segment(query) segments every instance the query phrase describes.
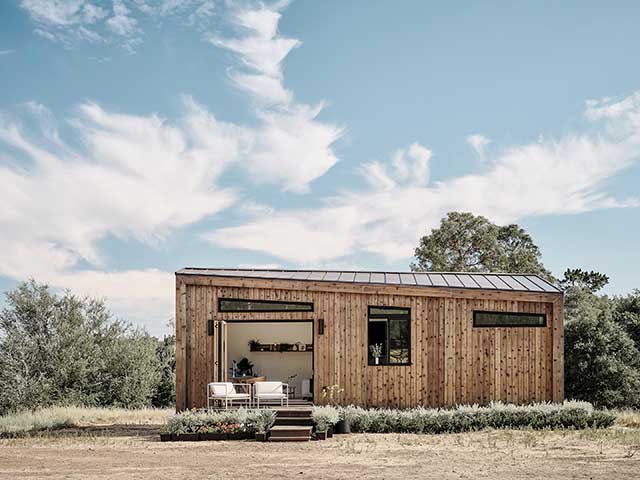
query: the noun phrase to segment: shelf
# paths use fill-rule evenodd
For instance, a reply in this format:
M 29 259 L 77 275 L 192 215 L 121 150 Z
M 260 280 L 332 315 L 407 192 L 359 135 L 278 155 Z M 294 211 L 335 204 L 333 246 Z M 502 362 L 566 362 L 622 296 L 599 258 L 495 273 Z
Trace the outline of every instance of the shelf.
M 282 353 L 291 352 L 298 353 L 313 352 L 313 344 L 307 344 L 301 345 L 295 344 L 273 343 L 271 344 L 263 344 L 251 345 L 249 349 L 252 352 L 278 352 Z

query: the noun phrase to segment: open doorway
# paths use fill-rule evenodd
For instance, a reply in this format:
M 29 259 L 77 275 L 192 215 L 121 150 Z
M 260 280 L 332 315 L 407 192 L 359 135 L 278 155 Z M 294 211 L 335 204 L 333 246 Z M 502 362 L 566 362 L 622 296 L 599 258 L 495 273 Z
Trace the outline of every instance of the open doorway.
M 243 381 L 243 377 L 255 378 L 261 381 L 281 381 L 290 385 L 290 399 L 313 400 L 313 321 L 281 321 L 226 321 L 226 356 L 227 378 L 232 381 Z

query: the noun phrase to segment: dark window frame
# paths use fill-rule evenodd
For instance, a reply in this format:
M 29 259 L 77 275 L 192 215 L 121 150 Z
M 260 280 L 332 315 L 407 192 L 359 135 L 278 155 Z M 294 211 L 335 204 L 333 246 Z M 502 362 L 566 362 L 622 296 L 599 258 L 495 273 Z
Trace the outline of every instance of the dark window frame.
M 369 305 L 367 312 L 367 351 L 366 353 L 368 366 L 384 367 L 407 366 L 412 366 L 411 331 L 411 308 L 409 307 L 383 305 Z M 407 344 L 408 362 L 398 363 L 388 363 L 389 353 L 387 350 L 386 354 L 387 363 L 380 363 L 376 365 L 372 360 L 369 350 L 370 341 L 369 340 L 369 324 L 371 319 L 379 319 L 406 320 L 408 324 Z M 371 313 L 371 309 L 385 309 L 394 310 L 401 309 L 406 310 L 406 313 L 398 314 Z M 389 342 L 389 326 L 387 321 L 387 342 Z
M 314 302 L 308 302 L 287 301 L 279 300 L 253 299 L 233 298 L 218 298 L 218 313 L 237 313 L 241 314 L 260 313 L 305 313 L 314 312 Z M 239 302 L 253 302 L 257 303 L 262 302 L 267 302 L 271 304 L 282 305 L 300 305 L 310 307 L 307 309 L 291 309 L 267 307 L 258 309 L 244 310 L 230 310 L 221 308 L 224 301 Z
M 547 313 L 512 312 L 477 310 L 473 310 L 473 327 L 476 328 L 547 328 Z M 541 324 L 532 325 L 514 324 L 486 325 L 478 325 L 477 320 L 477 314 L 491 314 L 515 316 L 531 316 L 542 317 L 545 321 Z

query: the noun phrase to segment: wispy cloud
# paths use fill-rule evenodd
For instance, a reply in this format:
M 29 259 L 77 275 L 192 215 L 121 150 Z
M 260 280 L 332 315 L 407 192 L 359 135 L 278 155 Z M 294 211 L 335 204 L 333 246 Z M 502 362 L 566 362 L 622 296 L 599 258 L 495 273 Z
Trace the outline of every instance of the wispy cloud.
M 142 41 L 144 33 L 139 22 L 147 18 L 179 17 L 185 23 L 202 27 L 206 24 L 205 20 L 211 19 L 215 10 L 213 0 L 168 0 L 156 1 L 134 0 L 21 0 L 20 5 L 28 14 L 35 25 L 34 34 L 50 41 L 57 42 L 69 49 L 82 42 L 97 43 L 110 43 L 122 46 L 129 53 L 135 53 L 134 47 Z
M 467 137 L 467 141 L 477 155 L 480 160 L 484 162 L 485 160 L 485 149 L 492 141 L 485 136 L 480 134 L 472 134 Z
M 226 209 L 236 201 L 236 192 L 218 185 L 219 176 L 229 162 L 236 160 L 243 134 L 241 129 L 218 121 L 201 106 L 186 97 L 183 117 L 174 123 L 157 116 L 136 116 L 110 112 L 93 103 L 81 104 L 70 122 L 83 147 L 75 148 L 60 138 L 52 114 L 43 106 L 33 102 L 24 105 L 31 116 L 11 121 L 6 115 L 0 125 L 0 157 L 6 160 L 0 164 L 0 180 L 5 186 L 0 193 L 0 228 L 4 233 L 0 238 L 0 275 L 21 279 L 31 276 L 61 286 L 80 286 L 82 291 L 91 288 L 111 296 L 119 279 L 138 276 L 151 277 L 155 285 L 170 283 L 170 277 L 160 272 L 101 272 L 105 267 L 105 260 L 97 244 L 108 236 L 155 245 L 174 230 Z M 143 296 L 152 304 L 159 291 L 151 299 L 142 283 L 128 285 L 115 299 L 140 301 Z M 75 269 L 84 264 L 84 270 Z
M 10 54 L 14 52 L 14 50 L 10 49 L 6 49 L 8 50 L 0 50 L 0 56 L 6 55 Z
M 338 160 L 332 149 L 333 144 L 341 137 L 343 130 L 340 126 L 318 121 L 318 117 L 323 107 L 323 103 L 313 106 L 294 101 L 293 92 L 285 88 L 282 63 L 291 50 L 301 44 L 298 40 L 284 37 L 277 31 L 282 9 L 286 7 L 287 2 L 280 2 L 269 6 L 260 4 L 256 7 L 234 9 L 230 18 L 232 25 L 240 29 L 239 36 L 231 38 L 211 37 L 211 42 L 234 53 L 240 62 L 240 69 L 232 70 L 231 79 L 234 85 L 250 94 L 256 102 L 256 113 L 261 122 L 255 133 L 255 137 L 244 164 L 251 174 L 259 173 L 258 178 L 264 182 L 284 185 L 285 190 L 295 192 L 306 192 L 311 182 L 326 173 Z
M 326 199 L 323 206 L 317 208 L 276 210 L 271 216 L 257 216 L 237 226 L 218 229 L 207 234 L 204 238 L 219 246 L 257 251 L 288 261 L 306 265 L 338 260 L 360 251 L 379 254 L 390 260 L 409 259 L 420 236 L 437 225 L 443 215 L 452 210 L 472 211 L 502 223 L 539 215 L 572 214 L 607 208 L 638 207 L 640 203 L 638 197 L 618 199 L 608 194 L 605 189 L 606 181 L 638 160 L 640 149 L 640 94 L 635 94 L 619 102 L 590 102 L 585 114 L 593 121 L 603 121 L 597 134 L 568 135 L 556 140 L 543 140 L 511 148 L 491 161 L 482 173 L 462 176 L 441 182 L 430 183 L 428 173 L 432 152 L 418 144 L 397 152 L 386 165 L 376 161 L 362 165 L 361 170 L 370 188 L 345 192 L 338 196 Z
M 0 193 L 0 230 L 11 233 L 0 237 L 0 275 L 15 278 L 36 277 L 57 286 L 72 287 L 80 292 L 105 295 L 130 309 L 142 309 L 145 303 L 155 313 L 161 298 L 170 299 L 171 274 L 154 270 L 110 271 L 100 243 L 109 237 L 155 245 L 173 232 L 222 211 L 238 202 L 240 192 L 221 186 L 221 176 L 231 168 L 246 168 L 248 181 L 272 183 L 287 191 L 304 192 L 312 181 L 321 176 L 337 161 L 331 146 L 342 133 L 339 127 L 316 120 L 323 105 L 312 106 L 294 101 L 292 92 L 274 103 L 261 101 L 259 91 L 246 90 L 256 102 L 256 121 L 250 127 L 219 121 L 208 109 L 189 97 L 183 97 L 184 112 L 175 122 L 156 115 L 132 115 L 107 110 L 94 102 L 81 103 L 69 120 L 70 140 L 59 134 L 55 115 L 42 105 L 32 101 L 22 105 L 23 114 L 0 115 L 0 181 L 7 186 Z M 289 49 L 279 49 L 276 45 L 296 45 L 298 41 L 282 39 L 277 30 L 280 12 L 261 5 L 232 11 L 230 19 L 240 29 L 237 39 L 228 38 L 218 45 L 228 49 L 230 45 L 253 45 L 257 52 L 280 52 L 265 60 L 241 47 L 231 49 L 242 67 L 238 74 L 265 76 L 283 87 L 282 63 Z M 116 1 L 106 15 L 86 13 L 87 1 L 51 3 L 33 1 L 22 6 L 32 8 L 38 23 L 52 28 L 42 28 L 40 35 L 58 35 L 61 28 L 86 26 L 89 18 L 124 36 L 123 47 L 139 38 L 132 33 L 140 24 L 128 21 L 134 6 Z M 151 14 L 166 14 L 183 5 L 166 3 L 149 6 Z M 245 203 L 248 215 L 255 214 L 260 205 Z M 136 8 L 146 9 L 148 4 L 140 2 Z

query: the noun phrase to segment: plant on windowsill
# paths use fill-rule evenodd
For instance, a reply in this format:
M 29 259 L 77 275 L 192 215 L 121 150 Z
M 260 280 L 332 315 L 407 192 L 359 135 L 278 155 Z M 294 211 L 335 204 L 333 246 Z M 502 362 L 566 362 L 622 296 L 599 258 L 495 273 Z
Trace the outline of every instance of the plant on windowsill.
M 382 353 L 382 345 L 381 343 L 377 343 L 369 346 L 369 349 L 371 354 L 374 359 L 376 365 L 379 365 L 379 358 L 381 357 Z
M 250 352 L 251 351 L 257 351 L 260 344 L 260 341 L 256 339 L 251 339 L 253 340 L 249 340 L 248 344 Z

